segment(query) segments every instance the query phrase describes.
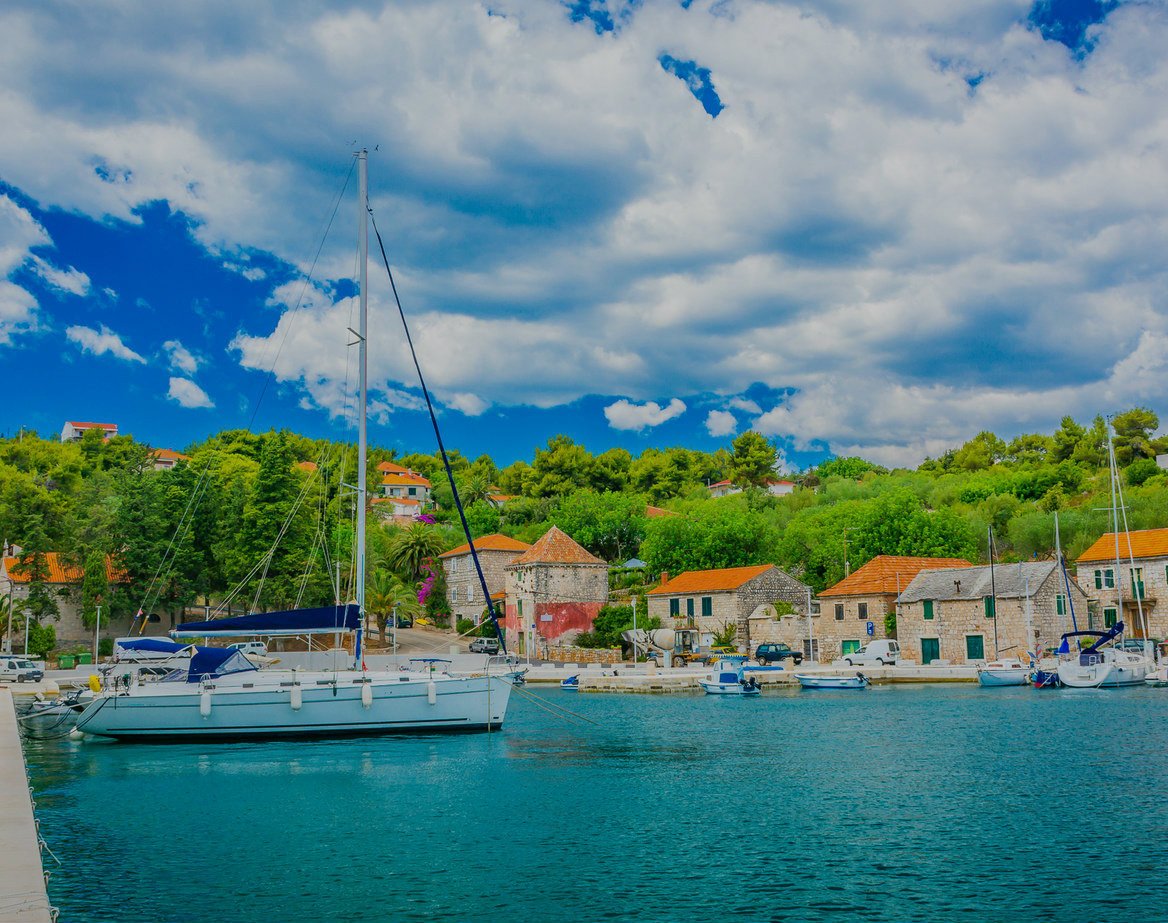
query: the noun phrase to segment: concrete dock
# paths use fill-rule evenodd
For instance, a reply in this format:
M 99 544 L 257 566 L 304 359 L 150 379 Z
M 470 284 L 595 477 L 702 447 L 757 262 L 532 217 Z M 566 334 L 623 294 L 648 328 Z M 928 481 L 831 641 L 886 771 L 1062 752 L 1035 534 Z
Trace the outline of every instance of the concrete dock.
M 541 664 L 532 666 L 525 676 L 531 684 L 558 683 L 569 676 L 578 675 L 580 692 L 667 693 L 685 693 L 700 690 L 699 680 L 708 674 L 709 667 L 655 668 L 646 664 L 587 665 L 565 664 Z M 796 668 L 755 668 L 748 664 L 745 672 L 764 686 L 798 686 L 794 673 L 830 676 L 853 676 L 860 671 L 875 684 L 977 683 L 976 667 L 963 665 L 922 666 L 915 664 L 902 664 L 886 667 L 851 667 L 841 664 L 803 664 Z
M 0 865 L 0 919 L 9 923 L 50 923 L 52 915 L 46 888 L 39 844 L 21 743 L 12 696 L 7 688 L 0 686 L 0 842 L 3 846 L 3 861 Z

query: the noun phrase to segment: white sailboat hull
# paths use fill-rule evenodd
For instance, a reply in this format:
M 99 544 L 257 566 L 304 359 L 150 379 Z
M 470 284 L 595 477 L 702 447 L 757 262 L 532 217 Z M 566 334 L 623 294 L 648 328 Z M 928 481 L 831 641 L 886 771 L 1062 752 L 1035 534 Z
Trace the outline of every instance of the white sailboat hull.
M 996 687 L 1021 686 L 1027 683 L 1030 671 L 1028 666 L 1018 661 L 998 661 L 985 664 L 979 667 L 977 671 L 979 684 L 985 687 Z
M 1063 661 L 1059 663 L 1058 670 L 1059 679 L 1063 686 L 1075 688 L 1094 688 L 1132 686 L 1143 684 L 1147 675 L 1155 669 L 1145 658 L 1119 651 L 1103 651 L 1105 656 L 1097 662 L 1083 664 L 1076 660 Z
M 512 684 L 499 676 L 463 676 L 350 672 L 300 675 L 281 671 L 278 675 L 242 674 L 248 679 L 220 678 L 211 684 L 156 683 L 101 695 L 81 714 L 76 729 L 90 734 L 121 739 L 234 739 L 385 734 L 398 732 L 489 730 L 503 725 Z M 367 684 L 370 695 L 362 696 Z
M 869 684 L 869 680 L 861 675 L 853 676 L 823 676 L 803 674 L 794 674 L 803 689 L 865 689 Z

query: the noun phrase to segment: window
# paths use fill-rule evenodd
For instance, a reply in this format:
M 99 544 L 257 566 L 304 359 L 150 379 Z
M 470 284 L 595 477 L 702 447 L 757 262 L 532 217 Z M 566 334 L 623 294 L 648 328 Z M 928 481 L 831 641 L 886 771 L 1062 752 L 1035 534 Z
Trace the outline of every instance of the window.
M 996 612 L 996 600 L 992 597 L 983 597 L 983 602 L 985 617 L 991 619 L 995 618 Z
M 921 638 L 922 666 L 940 658 L 940 651 L 939 638 Z
M 1067 600 L 1066 596 L 1062 594 L 1058 594 L 1056 597 L 1056 615 L 1063 616 L 1067 614 Z
M 680 615 L 680 600 L 677 598 L 671 598 L 669 601 L 669 612 L 670 616 L 676 617 Z
M 408 490 L 408 496 L 412 497 L 416 496 L 417 488 L 411 486 Z
M 1143 600 L 1146 597 L 1145 589 L 1143 579 L 1143 571 L 1142 567 L 1135 567 L 1130 570 L 1131 575 L 1133 596 L 1137 599 Z
M 1094 571 L 1094 585 L 1096 589 L 1103 589 L 1102 572 L 1099 568 Z
M 965 639 L 966 641 L 966 658 L 968 661 L 985 660 L 984 641 L 984 636 L 980 635 L 967 635 Z
M 845 640 L 841 642 L 841 652 L 843 656 L 858 651 L 861 646 L 861 642 L 858 640 Z
M 523 600 L 519 599 L 517 602 L 517 611 L 519 619 L 522 620 L 523 616 Z
M 858 603 L 858 619 L 867 621 L 868 616 L 868 603 Z
M 1117 609 L 1114 607 L 1109 607 L 1103 609 L 1104 623 L 1104 628 L 1107 629 L 1114 627 L 1117 622 Z
M 701 600 L 701 615 L 705 617 L 710 617 L 713 615 L 712 608 L 712 597 L 703 597 Z
M 923 616 L 924 620 L 934 620 L 934 601 L 930 599 L 923 600 Z
M 467 602 L 472 602 L 474 599 L 474 587 L 473 583 L 467 585 L 466 598 L 467 596 Z
M 1105 588 L 1115 588 L 1115 578 L 1114 571 L 1109 568 L 1103 571 L 1103 580 Z
M 808 660 L 818 661 L 819 657 L 819 639 L 812 639 L 810 642 L 805 639 L 802 641 L 804 658 Z
M 840 620 L 841 622 L 844 618 L 844 608 L 843 604 L 835 604 L 835 620 Z
M 688 618 L 693 618 L 695 610 L 694 602 L 694 598 L 686 598 L 686 613 Z

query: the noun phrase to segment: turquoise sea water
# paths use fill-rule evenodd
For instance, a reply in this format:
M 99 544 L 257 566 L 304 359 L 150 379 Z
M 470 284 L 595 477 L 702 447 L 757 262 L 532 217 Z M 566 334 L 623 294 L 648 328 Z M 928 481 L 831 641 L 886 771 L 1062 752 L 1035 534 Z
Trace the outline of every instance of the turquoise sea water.
M 516 695 L 505 730 L 494 734 L 262 744 L 144 745 L 57 741 L 26 746 L 43 835 L 64 866 L 54 869 L 49 892 L 64 921 L 372 921 L 429 920 L 590 921 L 597 920 L 968 921 L 1168 921 L 1168 691 L 985 690 L 962 686 L 875 687 L 867 692 L 769 692 L 759 699 L 575 694 L 529 686 L 530 694 L 581 713 L 597 724 L 565 723 Z

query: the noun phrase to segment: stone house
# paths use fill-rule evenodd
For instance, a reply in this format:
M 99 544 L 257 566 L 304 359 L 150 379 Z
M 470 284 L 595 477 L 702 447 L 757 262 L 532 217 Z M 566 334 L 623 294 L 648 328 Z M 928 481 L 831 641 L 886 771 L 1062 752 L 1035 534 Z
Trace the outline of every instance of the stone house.
M 1168 638 L 1168 528 L 1133 531 L 1119 536 L 1120 568 L 1116 573 L 1116 533 L 1106 533 L 1077 558 L 1077 581 L 1096 604 L 1099 614 L 1092 613 L 1084 627 L 1103 629 L 1110 627 L 1120 618 L 1124 619 L 1127 637 L 1144 637 L 1144 628 L 1139 617 L 1141 610 L 1147 622 L 1149 636 L 1159 639 Z
M 66 649 L 79 646 L 91 650 L 94 639 L 94 629 L 85 627 L 81 617 L 81 585 L 84 575 L 82 567 L 65 562 L 63 555 L 54 552 L 48 552 L 43 555 L 48 576 L 46 584 L 54 596 L 59 612 L 59 619 L 49 622 L 55 629 L 58 649 Z M 17 612 L 29 593 L 30 576 L 19 567 L 19 556 L 5 556 L 0 561 L 0 598 L 11 602 Z M 134 618 L 134 612 L 110 612 L 107 606 L 102 609 L 101 637 L 116 637 L 129 634 Z M 162 635 L 170 625 L 163 626 L 160 616 L 151 613 L 148 617 L 145 635 Z M 107 580 L 112 584 L 124 578 L 107 558 Z M 13 649 L 19 649 L 23 638 L 13 638 Z
M 174 468 L 179 461 L 189 461 L 190 457 L 181 453 L 168 449 L 156 449 L 151 452 L 150 458 L 153 470 L 168 470 Z
M 465 543 L 439 556 L 446 578 L 449 605 L 456 619 L 470 619 L 478 624 L 486 606 L 469 545 Z M 506 583 L 505 566 L 532 547 L 528 544 L 501 534 L 490 534 L 475 540 L 475 547 L 492 600 L 504 591 Z M 501 607 L 496 614 L 503 615 Z
M 897 636 L 887 634 L 885 620 L 887 614 L 896 612 L 896 599 L 923 569 L 970 568 L 971 563 L 963 559 L 878 555 L 838 583 L 819 594 L 819 613 L 812 612 L 812 627 L 817 660 L 828 662 L 858 649 L 869 641 Z M 793 647 L 803 646 L 805 655 L 809 655 L 806 620 L 793 624 L 799 644 L 792 638 L 782 638 Z
M 759 642 L 775 640 L 778 621 L 773 603 L 786 600 L 801 614 L 806 614 L 810 591 L 808 587 L 771 563 L 754 566 L 685 572 L 671 579 L 668 574 L 662 574 L 661 583 L 647 594 L 648 615 L 661 619 L 662 626 L 680 628 L 696 628 L 700 633 L 701 645 L 708 648 L 715 634 L 728 625 L 737 626 L 736 643 L 741 650 L 752 650 Z
M 382 477 L 382 496 L 386 498 L 400 498 L 416 500 L 423 508 L 428 504 L 432 485 L 429 479 L 410 469 L 389 461 L 380 463 L 377 467 Z
M 535 544 L 505 565 L 506 611 L 504 622 L 509 646 L 516 654 L 542 656 L 551 643 L 570 644 L 580 632 L 591 630 L 595 617 L 608 600 L 608 564 L 587 551 L 554 525 Z
M 1070 580 L 1070 598 L 1058 563 L 1049 561 L 994 566 L 992 580 L 990 566 L 921 571 L 898 598 L 898 636 L 903 658 L 925 664 L 935 661 L 971 663 L 995 659 L 995 649 L 1004 657 L 1025 657 L 1026 652 L 1041 648 L 1049 652 L 1058 645 L 1061 634 L 1071 629 L 1071 609 L 1077 614 L 1086 612 L 1087 596 L 1075 582 Z M 1027 636 L 1027 609 L 1031 632 Z

